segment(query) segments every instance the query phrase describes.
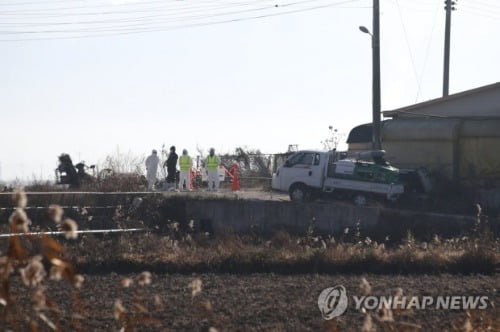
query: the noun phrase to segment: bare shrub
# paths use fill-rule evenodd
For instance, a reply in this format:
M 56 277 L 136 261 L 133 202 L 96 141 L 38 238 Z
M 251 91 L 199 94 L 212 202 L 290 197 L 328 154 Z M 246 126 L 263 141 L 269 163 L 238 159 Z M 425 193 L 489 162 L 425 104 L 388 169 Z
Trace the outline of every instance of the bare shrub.
M 117 147 L 116 151 L 112 154 L 107 156 L 100 166 L 99 169 L 103 170 L 108 169 L 115 173 L 122 173 L 143 174 L 145 166 L 144 165 L 145 156 L 137 156 L 133 155 L 131 151 L 124 153 Z
M 144 156 L 134 156 L 131 152 L 123 153 L 117 148 L 113 154 L 107 156 L 102 163 L 98 166 L 99 171 L 96 180 L 83 184 L 81 189 L 85 191 L 101 191 L 105 192 L 122 191 L 144 191 L 147 186 L 147 181 L 143 174 L 144 172 Z
M 84 321 L 90 319 L 82 298 L 77 291 L 83 286 L 85 278 L 77 273 L 62 244 L 47 235 L 34 236 L 29 233 L 30 221 L 23 210 L 27 203 L 27 197 L 23 191 L 16 191 L 13 198 L 17 208 L 10 217 L 11 232 L 16 234 L 9 238 L 6 254 L 0 258 L 0 323 L 5 330 L 23 331 L 28 330 L 34 331 L 47 329 L 59 331 L 68 330 L 86 330 L 81 326 Z M 118 310 L 118 318 L 128 330 L 138 325 L 140 331 L 155 322 L 144 303 L 145 299 L 138 295 L 138 290 L 129 312 L 125 311 L 117 299 L 115 307 L 115 315 Z M 72 288 L 70 300 L 72 310 L 68 313 L 69 319 L 61 309 L 48 287 L 48 279 L 58 282 L 65 281 Z M 49 218 L 65 232 L 67 239 L 76 239 L 77 223 L 67 218 L 62 221 L 63 210 L 58 206 L 50 206 Z M 144 286 L 151 284 L 151 273 L 143 272 L 138 278 L 137 285 Z M 18 274 L 21 278 L 22 283 L 14 281 Z

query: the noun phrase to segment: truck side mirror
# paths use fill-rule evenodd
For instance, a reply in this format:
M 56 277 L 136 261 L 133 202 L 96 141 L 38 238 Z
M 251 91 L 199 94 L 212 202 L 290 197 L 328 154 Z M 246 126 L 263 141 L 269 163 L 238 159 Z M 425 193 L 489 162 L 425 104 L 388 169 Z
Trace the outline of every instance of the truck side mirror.
M 289 160 L 286 160 L 284 164 L 285 167 L 290 167 L 290 163 Z

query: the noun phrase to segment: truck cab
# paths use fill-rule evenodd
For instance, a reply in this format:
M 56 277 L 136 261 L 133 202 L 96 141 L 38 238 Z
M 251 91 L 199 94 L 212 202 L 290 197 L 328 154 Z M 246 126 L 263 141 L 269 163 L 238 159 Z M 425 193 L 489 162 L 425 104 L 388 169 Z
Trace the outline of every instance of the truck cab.
M 296 183 L 302 183 L 307 186 L 314 187 L 321 187 L 321 182 L 326 159 L 323 153 L 315 151 L 299 151 L 290 156 L 281 167 L 279 167 L 273 177 L 272 187 L 278 190 L 287 191 L 290 187 L 292 185 Z

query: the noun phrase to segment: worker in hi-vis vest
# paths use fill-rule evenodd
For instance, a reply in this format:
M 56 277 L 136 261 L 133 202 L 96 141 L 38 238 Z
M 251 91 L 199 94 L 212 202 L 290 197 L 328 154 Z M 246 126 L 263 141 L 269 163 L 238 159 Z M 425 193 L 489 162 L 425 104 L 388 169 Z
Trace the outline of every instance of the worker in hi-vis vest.
M 180 175 L 179 178 L 179 190 L 182 191 L 190 191 L 190 174 L 192 166 L 192 160 L 190 156 L 188 155 L 188 151 L 185 149 L 183 149 L 182 154 L 179 158 Z
M 219 160 L 217 156 L 216 157 L 214 148 L 211 148 L 209 154 L 209 155 L 206 160 L 206 167 L 208 175 L 208 191 L 218 191 L 219 187 L 219 178 L 218 174 L 219 164 Z

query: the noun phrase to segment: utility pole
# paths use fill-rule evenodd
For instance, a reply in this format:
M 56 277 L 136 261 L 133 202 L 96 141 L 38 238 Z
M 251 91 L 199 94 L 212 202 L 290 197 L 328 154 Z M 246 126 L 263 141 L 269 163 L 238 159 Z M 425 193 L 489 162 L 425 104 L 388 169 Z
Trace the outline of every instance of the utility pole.
M 380 130 L 381 124 L 380 120 L 381 112 L 381 87 L 380 80 L 381 82 L 380 73 L 380 33 L 379 10 L 379 0 L 373 0 L 373 23 L 372 46 L 372 67 L 373 71 L 372 78 L 373 82 L 372 103 L 372 124 L 373 128 L 372 145 L 374 150 L 380 150 L 381 148 Z
M 380 80 L 381 82 L 380 73 L 380 32 L 379 9 L 379 0 L 373 0 L 373 34 L 366 27 L 362 26 L 359 27 L 360 31 L 371 36 L 372 44 L 372 150 L 381 150 L 381 141 L 380 137 L 381 127 L 381 123 L 380 119 L 381 113 L 381 87 Z
M 443 97 L 448 96 L 449 92 L 449 75 L 450 53 L 450 41 L 451 19 L 451 14 L 452 10 L 456 10 L 454 6 L 457 2 L 450 0 L 445 0 L 446 19 L 445 28 L 445 33 L 444 56 L 444 62 L 443 85 Z

